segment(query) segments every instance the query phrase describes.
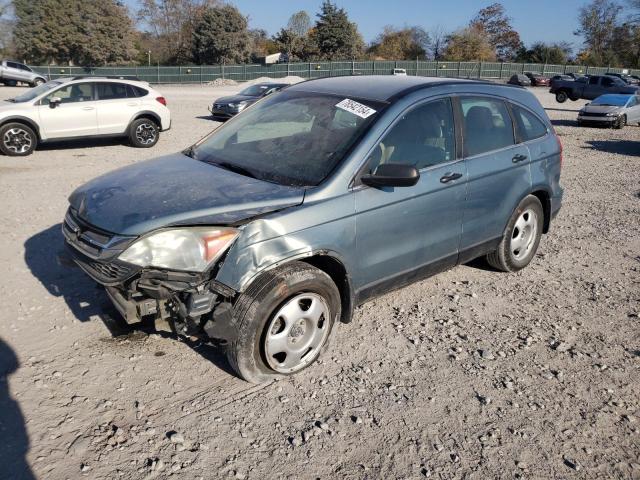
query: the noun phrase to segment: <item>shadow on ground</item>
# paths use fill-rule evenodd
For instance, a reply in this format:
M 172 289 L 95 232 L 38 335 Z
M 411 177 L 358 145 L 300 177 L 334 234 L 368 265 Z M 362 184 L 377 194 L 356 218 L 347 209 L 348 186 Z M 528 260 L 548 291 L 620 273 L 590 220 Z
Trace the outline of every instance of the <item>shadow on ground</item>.
M 581 147 L 587 149 L 593 149 L 604 152 L 636 157 L 640 156 L 640 142 L 636 141 L 622 140 L 591 140 L 586 142 L 590 147 Z
M 60 223 L 30 237 L 25 243 L 25 261 L 31 272 L 41 283 L 52 296 L 63 298 L 69 309 L 79 321 L 86 322 L 96 318 L 101 320 L 114 338 L 133 335 L 156 333 L 165 338 L 181 341 L 225 372 L 233 374 L 222 349 L 200 340 L 182 337 L 170 332 L 156 331 L 154 325 L 141 323 L 133 325 L 127 324 L 114 307 L 103 289 L 78 267 L 72 261 L 66 249 Z
M 127 138 L 115 138 L 111 137 L 109 138 L 78 139 L 59 141 L 51 141 L 37 146 L 38 151 L 60 150 L 71 149 L 78 149 L 122 145 L 127 143 Z
M 26 429 L 24 418 L 17 402 L 9 396 L 8 376 L 19 368 L 17 356 L 9 346 L 0 337 L 0 436 L 2 440 L 0 444 L 0 478 L 27 480 L 36 479 L 26 461 L 26 455 L 29 449 L 29 440 Z
M 573 112 L 577 113 L 580 109 L 564 108 L 545 108 L 545 110 L 549 111 L 568 112 Z

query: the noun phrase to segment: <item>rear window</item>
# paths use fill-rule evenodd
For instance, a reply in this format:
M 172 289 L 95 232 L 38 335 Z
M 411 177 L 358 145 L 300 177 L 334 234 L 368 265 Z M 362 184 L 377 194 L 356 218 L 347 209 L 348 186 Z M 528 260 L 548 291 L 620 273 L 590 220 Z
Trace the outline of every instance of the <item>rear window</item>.
M 472 156 L 507 147 L 514 144 L 513 127 L 510 115 L 504 102 L 500 100 L 478 97 L 462 97 L 461 103 L 464 119 L 464 143 L 466 156 Z
M 123 84 L 115 83 L 97 83 L 97 96 L 99 100 L 107 100 L 120 99 L 127 98 L 127 85 Z
M 547 127 L 532 113 L 525 109 L 515 105 L 512 105 L 518 133 L 519 139 L 522 143 L 542 137 L 547 134 Z

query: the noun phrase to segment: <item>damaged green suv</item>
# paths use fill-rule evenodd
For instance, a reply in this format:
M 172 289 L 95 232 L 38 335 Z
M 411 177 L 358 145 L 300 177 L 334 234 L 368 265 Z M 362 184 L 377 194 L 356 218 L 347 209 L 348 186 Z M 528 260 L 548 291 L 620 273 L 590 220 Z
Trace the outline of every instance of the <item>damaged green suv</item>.
M 299 371 L 317 360 L 337 322 L 350 322 L 354 308 L 369 298 L 484 255 L 492 266 L 504 271 L 517 271 L 529 264 L 561 203 L 561 146 L 539 102 L 523 88 L 472 81 L 408 77 L 338 77 L 303 82 L 264 98 L 184 152 L 125 167 L 91 181 L 73 192 L 62 229 L 75 263 L 104 287 L 117 309 L 130 324 L 147 320 L 169 325 L 176 334 L 195 335 L 225 348 L 232 367 L 247 381 L 260 382 Z

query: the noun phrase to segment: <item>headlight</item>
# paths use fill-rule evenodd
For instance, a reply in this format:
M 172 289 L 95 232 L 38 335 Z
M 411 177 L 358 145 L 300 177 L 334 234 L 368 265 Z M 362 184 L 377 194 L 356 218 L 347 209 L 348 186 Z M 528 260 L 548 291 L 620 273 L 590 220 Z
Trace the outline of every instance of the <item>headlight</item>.
M 192 227 L 160 231 L 140 239 L 124 251 L 118 258 L 123 261 L 144 267 L 149 266 L 168 269 L 203 272 L 224 253 L 240 233 L 237 229 L 222 227 Z
M 606 116 L 609 117 L 614 117 L 618 115 L 617 113 L 607 113 Z
M 243 101 L 242 102 L 236 103 L 230 103 L 229 106 L 234 109 L 237 109 L 239 112 L 247 106 L 247 102 Z

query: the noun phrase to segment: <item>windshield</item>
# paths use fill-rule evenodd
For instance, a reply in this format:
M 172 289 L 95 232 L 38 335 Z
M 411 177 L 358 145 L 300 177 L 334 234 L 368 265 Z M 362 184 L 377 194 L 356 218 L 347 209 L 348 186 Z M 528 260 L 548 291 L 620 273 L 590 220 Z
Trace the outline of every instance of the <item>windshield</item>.
M 240 95 L 253 96 L 260 96 L 269 89 L 273 87 L 272 86 L 264 85 L 253 85 L 243 90 L 239 93 Z
M 620 107 L 625 106 L 631 97 L 632 96 L 626 95 L 604 95 L 595 99 L 590 105 L 611 106 L 616 106 Z
M 284 185 L 297 186 L 316 186 L 330 174 L 377 116 L 384 104 L 376 102 L 347 99 L 331 95 L 306 92 L 282 92 L 267 97 L 224 125 L 190 149 L 188 154 L 198 160 L 218 165 L 241 174 Z
M 61 82 L 55 81 L 51 81 L 31 89 L 24 93 L 18 96 L 14 97 L 11 101 L 17 103 L 21 103 L 30 101 L 34 99 L 40 95 L 62 84 Z

